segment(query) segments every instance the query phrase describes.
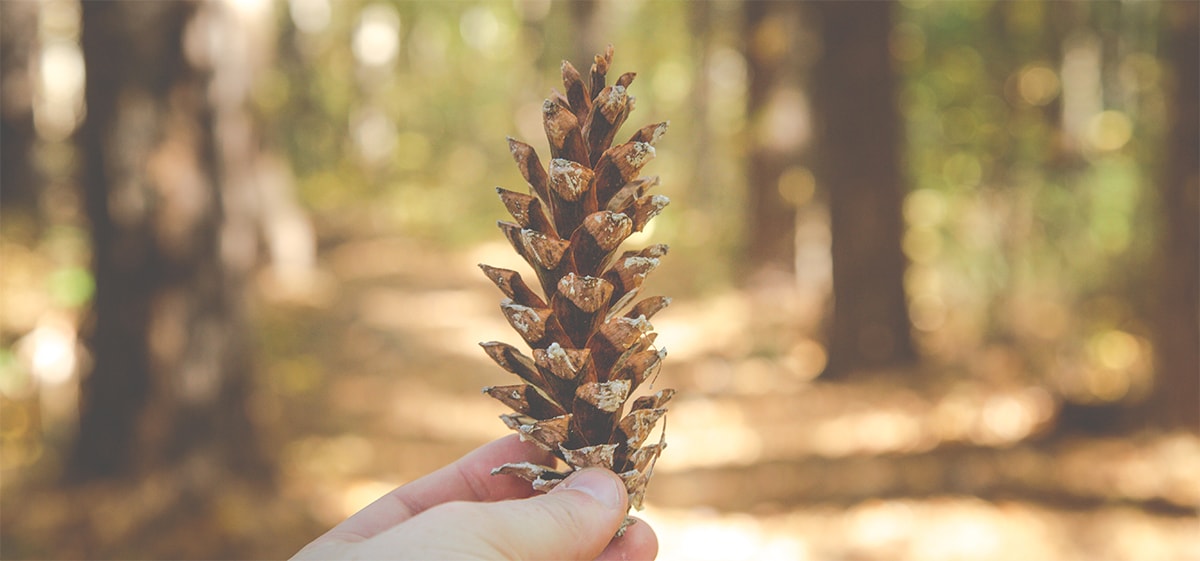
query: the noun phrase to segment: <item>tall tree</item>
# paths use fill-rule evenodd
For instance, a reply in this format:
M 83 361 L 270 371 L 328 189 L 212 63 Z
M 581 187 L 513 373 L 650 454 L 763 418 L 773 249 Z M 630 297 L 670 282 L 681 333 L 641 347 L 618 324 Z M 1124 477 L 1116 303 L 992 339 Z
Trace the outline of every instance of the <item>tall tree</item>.
M 82 4 L 87 116 L 78 137 L 85 158 L 82 183 L 93 243 L 96 292 L 87 341 L 95 360 L 83 383 L 79 430 L 68 473 L 75 480 L 127 476 L 158 467 L 188 463 L 210 478 L 194 483 L 202 487 L 230 474 L 259 478 L 268 474 L 248 413 L 247 400 L 251 379 L 251 354 L 243 300 L 246 273 L 254 263 L 258 242 L 250 210 L 250 168 L 255 148 L 244 109 L 248 54 L 229 50 L 247 45 L 224 3 L 164 2 L 88 2 Z
M 5 2 L 0 5 L 0 101 L 0 174 L 0 182 L 5 210 L 17 208 L 31 211 L 31 216 L 37 216 L 35 208 L 40 180 L 34 164 L 33 151 L 36 139 L 32 102 L 34 93 L 34 66 L 37 38 L 38 3 L 30 2 Z
M 896 98 L 896 79 L 890 57 L 889 38 L 892 26 L 893 2 L 822 2 L 813 4 L 824 47 L 811 76 L 816 121 L 817 181 L 828 194 L 830 207 L 834 304 L 827 375 L 837 376 L 861 369 L 900 365 L 915 360 L 903 283 L 906 261 L 899 245 L 903 229 L 901 207 L 904 185 L 900 163 L 901 121 Z
M 774 271 L 791 274 L 794 268 L 795 250 L 796 208 L 779 189 L 779 181 L 788 166 L 794 164 L 800 148 L 795 123 L 781 123 L 776 112 L 787 100 L 779 94 L 788 82 L 795 88 L 798 70 L 794 67 L 792 37 L 796 36 L 799 8 L 796 2 L 764 0 L 744 3 L 743 21 L 748 80 L 746 96 L 746 113 L 749 125 L 747 164 L 747 226 L 743 264 L 749 273 Z M 781 127 L 793 129 L 785 134 L 770 134 Z
M 1200 97 L 1200 6 L 1191 2 L 1174 2 L 1166 5 L 1168 29 L 1165 55 L 1174 75 L 1166 169 L 1161 188 L 1165 227 L 1161 258 L 1158 322 L 1158 376 L 1154 408 L 1164 425 L 1200 430 L 1200 292 L 1200 114 L 1196 102 Z
M 602 52 L 608 43 L 603 35 L 604 31 L 599 24 L 600 16 L 599 12 L 601 8 L 596 0 L 575 0 L 567 3 L 572 27 L 571 48 L 572 57 L 570 61 L 585 73 L 590 69 L 594 55 Z

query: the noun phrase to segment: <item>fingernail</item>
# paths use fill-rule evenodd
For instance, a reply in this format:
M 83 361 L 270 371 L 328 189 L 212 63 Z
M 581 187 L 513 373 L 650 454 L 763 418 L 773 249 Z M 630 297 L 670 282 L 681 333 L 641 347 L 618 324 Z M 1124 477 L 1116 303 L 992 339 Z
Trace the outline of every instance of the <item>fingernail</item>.
M 616 478 L 600 469 L 584 469 L 574 474 L 565 481 L 557 488 L 563 488 L 581 491 L 592 497 L 605 506 L 616 510 L 621 507 L 625 489 Z

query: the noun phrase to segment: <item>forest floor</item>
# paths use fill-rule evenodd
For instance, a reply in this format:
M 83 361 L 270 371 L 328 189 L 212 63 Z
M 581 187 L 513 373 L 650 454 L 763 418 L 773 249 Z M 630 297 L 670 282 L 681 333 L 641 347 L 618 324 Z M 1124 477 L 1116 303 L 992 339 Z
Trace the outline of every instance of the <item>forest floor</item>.
M 677 388 L 666 431 L 669 448 L 657 466 L 642 516 L 658 531 L 662 560 L 920 560 L 1171 561 L 1200 560 L 1200 439 L 1190 434 L 1065 435 L 1054 430 L 1059 399 L 1021 376 L 997 377 L 958 372 L 879 372 L 840 382 L 815 381 L 824 351 L 804 335 L 817 315 L 812 302 L 783 288 L 751 293 L 733 291 L 692 300 L 680 298 L 654 320 L 669 355 L 655 386 Z M 490 340 L 517 341 L 496 307 L 501 295 L 475 267 L 478 262 L 518 268 L 505 246 L 491 245 L 449 255 L 402 238 L 330 242 L 321 253 L 320 271 L 299 293 L 266 274 L 260 279 L 261 377 L 252 410 L 279 470 L 273 490 L 231 481 L 215 495 L 199 497 L 175 491 L 188 468 L 132 482 L 62 489 L 47 478 L 57 455 L 5 470 L 0 525 L 0 558 L 281 558 L 393 487 L 408 482 L 507 432 L 496 416 L 506 410 L 479 392 L 482 386 L 511 383 L 511 376 L 494 365 L 476 344 Z

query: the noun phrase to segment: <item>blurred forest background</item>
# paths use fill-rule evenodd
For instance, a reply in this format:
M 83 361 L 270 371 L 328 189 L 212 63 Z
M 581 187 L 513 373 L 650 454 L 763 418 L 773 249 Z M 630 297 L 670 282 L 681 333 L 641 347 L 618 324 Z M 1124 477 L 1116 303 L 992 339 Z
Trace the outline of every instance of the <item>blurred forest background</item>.
M 637 71 L 632 125 L 672 121 L 647 169 L 673 203 L 633 244 L 668 242 L 671 252 L 646 286 L 676 302 L 654 320 L 669 355 L 659 383 L 680 389 L 644 515 L 660 533 L 661 559 L 1200 560 L 1200 244 L 1199 3 L 1142 0 L 837 3 L 636 0 L 83 2 L 0 2 L 0 86 L 3 92 L 0 238 L 0 558 L 281 558 L 381 494 L 507 432 L 480 387 L 510 382 L 475 344 L 515 338 L 496 308 L 501 296 L 474 264 L 523 268 L 493 224 L 506 215 L 491 188 L 523 189 L 504 137 L 523 139 L 546 155 L 540 110 L 566 58 L 582 69 L 610 42 L 616 48 L 614 72 Z

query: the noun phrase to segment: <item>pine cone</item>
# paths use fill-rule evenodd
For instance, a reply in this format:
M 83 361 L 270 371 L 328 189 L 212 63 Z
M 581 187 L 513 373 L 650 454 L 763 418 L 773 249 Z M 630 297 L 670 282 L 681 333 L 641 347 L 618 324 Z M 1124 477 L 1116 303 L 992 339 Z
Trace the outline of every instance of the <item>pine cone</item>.
M 479 265 L 506 296 L 500 307 L 511 325 L 532 349 L 532 358 L 502 342 L 481 343 L 485 351 L 504 369 L 520 377 L 525 384 L 486 387 L 483 391 L 515 410 L 501 417 L 507 426 L 556 456 L 567 466 L 564 470 L 527 463 L 506 464 L 493 470 L 493 474 L 514 474 L 532 482 L 534 490 L 549 491 L 575 469 L 599 466 L 616 472 L 626 484 L 630 505 L 640 510 L 647 483 L 666 440 L 645 444 L 675 390 L 666 389 L 635 399 L 625 413 L 626 403 L 642 383 L 656 374 L 667 351 L 652 347 L 656 336 L 647 320 L 670 303 L 669 297 L 650 297 L 628 307 L 648 274 L 668 250 L 663 244 L 615 255 L 625 238 L 640 230 L 670 202 L 665 196 L 645 193 L 659 182 L 657 177 L 637 177 L 642 167 L 655 156 L 654 144 L 667 128 L 667 121 L 640 128 L 628 142 L 610 148 L 616 133 L 634 107 L 635 98 L 626 93 L 635 73 L 622 74 L 611 87 L 604 85 L 614 50 L 610 45 L 603 55 L 596 55 L 588 83 L 567 60 L 561 66 L 566 95 L 556 92 L 542 106 L 551 159 L 546 171 L 532 147 L 509 137 L 510 150 L 533 193 L 529 195 L 496 188 L 515 222 L 500 221 L 499 226 L 513 247 L 535 271 L 542 296 L 528 286 L 515 271 Z

